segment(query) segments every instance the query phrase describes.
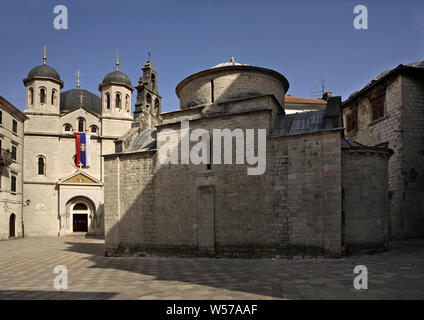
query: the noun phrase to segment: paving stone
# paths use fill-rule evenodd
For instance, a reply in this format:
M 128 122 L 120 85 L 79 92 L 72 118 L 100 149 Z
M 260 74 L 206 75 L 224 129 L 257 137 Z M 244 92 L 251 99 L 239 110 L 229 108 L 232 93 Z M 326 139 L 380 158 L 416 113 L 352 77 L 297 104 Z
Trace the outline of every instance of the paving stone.
M 245 300 L 258 299 L 424 299 L 424 240 L 414 240 L 391 243 L 391 251 L 369 255 L 358 255 L 340 259 L 286 259 L 271 260 L 249 259 L 144 258 L 136 257 L 118 258 L 104 257 L 104 240 L 79 237 L 48 237 L 44 238 L 31 238 L 9 241 L 0 241 L 0 300 L 19 299 L 52 300 L 73 299 L 237 299 Z M 369 289 L 360 291 L 353 288 L 354 268 L 358 264 L 366 265 L 369 273 Z M 69 281 L 67 290 L 56 290 L 53 285 L 56 275 L 52 272 L 56 265 L 65 265 L 68 269 Z

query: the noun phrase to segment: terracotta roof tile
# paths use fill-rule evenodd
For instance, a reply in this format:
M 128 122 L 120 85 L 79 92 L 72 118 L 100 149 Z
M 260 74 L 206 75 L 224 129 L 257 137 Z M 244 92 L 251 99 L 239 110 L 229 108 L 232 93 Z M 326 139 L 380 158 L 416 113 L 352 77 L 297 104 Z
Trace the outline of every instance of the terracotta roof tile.
M 285 96 L 285 101 L 298 102 L 305 102 L 320 103 L 324 103 L 324 104 L 328 101 L 321 99 L 315 99 L 299 97 L 291 96 Z

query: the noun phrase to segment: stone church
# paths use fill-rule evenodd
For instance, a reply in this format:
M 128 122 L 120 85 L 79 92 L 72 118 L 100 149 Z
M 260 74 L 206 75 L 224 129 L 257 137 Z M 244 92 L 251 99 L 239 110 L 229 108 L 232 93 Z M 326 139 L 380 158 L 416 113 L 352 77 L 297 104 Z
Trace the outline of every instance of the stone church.
M 416 66 L 401 66 L 383 75 L 344 102 L 327 92 L 322 99 L 310 99 L 288 96 L 289 82 L 280 72 L 231 60 L 194 74 L 183 80 L 175 87 L 181 108 L 170 112 L 161 112 L 161 97 L 158 90 L 158 76 L 150 60 L 145 63 L 137 86 L 133 87 L 129 78 L 119 70 L 119 60 L 99 85 L 100 96 L 81 88 L 78 79 L 77 88 L 63 91 L 64 84 L 56 70 L 47 64 L 44 54 L 43 64 L 32 69 L 23 81 L 26 92 L 26 105 L 23 114 L 4 99 L 0 105 L 6 124 L 0 127 L 4 145 L 12 150 L 2 150 L 2 181 L 11 186 L 7 195 L 2 191 L 5 210 L 0 223 L 2 238 L 9 236 L 13 220 L 15 234 L 28 236 L 81 234 L 105 237 L 107 255 L 141 254 L 239 256 L 339 255 L 360 250 L 379 250 L 387 248 L 390 237 L 422 236 L 422 210 L 414 200 L 423 191 L 420 157 L 423 153 L 421 118 L 412 115 L 412 111 L 422 115 L 422 73 Z M 249 163 L 224 163 L 212 161 L 217 151 L 211 147 L 223 139 L 210 134 L 216 129 L 227 130 L 232 134 L 230 156 L 234 159 L 247 156 L 236 148 L 240 141 L 236 130 L 243 132 L 265 130 L 265 140 L 254 139 L 253 154 L 263 151 L 266 157 L 264 174 L 248 175 Z M 190 130 L 200 129 L 209 134 L 209 149 L 201 151 L 203 163 L 163 164 L 159 158 L 160 151 L 168 141 L 159 139 L 164 132 L 175 131 L 177 135 L 176 145 L 179 150 L 185 142 L 182 122 L 188 123 Z M 92 160 L 88 164 L 80 165 L 76 144 L 80 135 L 88 138 L 90 143 L 80 145 Z M 135 88 L 137 93 L 134 112 L 131 116 L 131 95 Z M 190 140 L 188 146 L 191 150 L 198 141 Z
M 158 254 L 240 256 L 308 255 L 337 255 L 358 250 L 379 250 L 387 247 L 389 238 L 388 161 L 393 152 L 384 146 L 366 146 L 345 138 L 340 97 L 329 97 L 324 107 L 314 111 L 289 114 L 285 112 L 285 95 L 289 87 L 288 79 L 276 71 L 231 60 L 190 76 L 177 84 L 176 93 L 180 100 L 180 109 L 162 114 L 157 84 L 158 78 L 150 61 L 146 64 L 139 82 L 132 128 L 116 142 L 115 152 L 104 156 L 104 210 L 106 255 L 119 255 L 153 253 Z M 267 130 L 265 143 L 255 139 L 254 150 L 258 153 L 261 147 L 266 155 L 266 171 L 260 175 L 246 175 L 248 164 L 217 164 L 211 162 L 211 149 L 205 152 L 206 162 L 199 164 L 188 163 L 166 164 L 159 161 L 159 150 L 166 142 L 158 137 L 171 129 L 178 133 L 177 145 L 181 148 L 183 141 L 182 121 L 188 121 L 191 130 L 202 129 L 209 133 L 216 129 Z M 234 146 L 231 151 L 233 160 L 238 155 Z M 214 135 L 209 144 L 216 143 Z M 190 149 L 197 141 L 190 141 Z
M 25 221 L 25 236 L 49 235 L 54 236 L 78 232 L 82 232 L 91 235 L 104 235 L 104 166 L 103 155 L 113 153 L 115 149 L 114 141 L 130 130 L 133 119 L 131 113 L 131 95 L 133 88 L 129 79 L 125 74 L 119 71 L 119 62 L 116 63 L 116 70 L 107 74 L 99 85 L 100 96 L 80 88 L 79 80 L 76 89 L 63 91 L 64 84 L 56 70 L 46 64 L 46 56 L 44 55 L 43 64 L 32 69 L 23 81 L 26 89 L 26 106 L 24 112 L 26 117 L 24 135 L 24 164 L 23 177 L 24 201 L 23 214 Z M 76 165 L 75 133 L 86 133 L 90 138 L 90 151 L 91 161 L 89 166 L 84 167 Z

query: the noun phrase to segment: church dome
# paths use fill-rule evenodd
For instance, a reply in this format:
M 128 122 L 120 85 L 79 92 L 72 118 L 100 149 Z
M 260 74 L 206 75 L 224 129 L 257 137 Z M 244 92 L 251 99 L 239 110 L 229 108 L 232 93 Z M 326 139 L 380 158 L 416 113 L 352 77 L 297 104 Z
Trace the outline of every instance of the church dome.
M 112 83 L 120 83 L 132 86 L 131 82 L 127 75 L 119 71 L 113 71 L 115 72 L 111 72 L 105 76 L 103 80 L 103 84 Z
M 201 71 L 190 76 L 180 82 L 176 88 L 176 93 L 180 101 L 180 108 L 184 109 L 211 104 L 219 104 L 225 101 L 236 100 L 268 95 L 273 95 L 282 107 L 284 104 L 284 97 L 289 87 L 287 79 L 281 74 L 273 70 L 249 65 L 245 63 L 236 62 L 232 56 L 229 62 L 221 63 L 209 69 Z
M 29 79 L 39 77 L 52 78 L 56 80 L 61 81 L 59 74 L 55 69 L 47 65 L 44 64 L 33 68 L 28 74 L 27 79 Z
M 60 112 L 68 112 L 82 107 L 87 110 L 101 115 L 102 110 L 101 105 L 101 98 L 94 94 L 86 90 L 82 89 L 74 89 L 66 91 L 60 93 Z

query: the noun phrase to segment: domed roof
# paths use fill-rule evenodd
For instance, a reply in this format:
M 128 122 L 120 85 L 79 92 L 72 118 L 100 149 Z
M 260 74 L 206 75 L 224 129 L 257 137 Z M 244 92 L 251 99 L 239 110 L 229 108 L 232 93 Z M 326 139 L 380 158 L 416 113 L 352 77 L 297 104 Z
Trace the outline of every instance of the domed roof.
M 127 85 L 132 86 L 131 82 L 127 75 L 119 71 L 114 71 L 112 72 L 111 72 L 104 77 L 103 82 L 105 84 L 114 82 L 117 83 L 122 83 Z
M 68 112 L 82 107 L 89 111 L 99 114 L 102 112 L 101 105 L 101 98 L 94 94 L 86 90 L 82 89 L 74 89 L 63 92 L 61 92 L 60 97 L 60 112 Z
M 33 68 L 28 74 L 27 78 L 30 79 L 36 77 L 47 77 L 55 79 L 59 81 L 61 81 L 59 74 L 55 69 L 47 65 L 44 64 Z

